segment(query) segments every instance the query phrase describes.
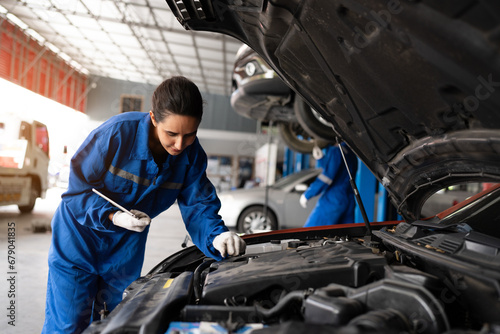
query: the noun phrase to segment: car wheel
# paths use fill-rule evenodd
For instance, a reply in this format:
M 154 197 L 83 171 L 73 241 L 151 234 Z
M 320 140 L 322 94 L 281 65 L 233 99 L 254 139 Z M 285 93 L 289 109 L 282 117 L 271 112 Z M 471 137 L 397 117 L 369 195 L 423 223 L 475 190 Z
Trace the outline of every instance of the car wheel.
M 267 216 L 267 220 L 264 214 L 264 206 L 253 206 L 244 210 L 240 216 L 237 223 L 237 228 L 239 233 L 251 234 L 251 233 L 271 231 L 276 230 L 278 227 L 277 219 L 274 213 L 268 208 L 266 216 Z
M 294 103 L 294 112 L 297 119 L 302 128 L 315 138 L 317 138 L 329 142 L 335 142 L 335 134 L 330 123 L 323 118 L 320 114 L 309 106 L 303 99 L 296 95 Z
M 40 196 L 40 192 L 37 188 L 33 186 L 31 189 L 30 195 L 30 199 L 29 204 L 24 206 L 18 205 L 18 207 L 22 214 L 23 213 L 30 213 L 34 208 L 36 201 L 36 199 Z
M 316 139 L 313 137 L 302 128 L 300 124 L 290 122 L 292 123 L 279 123 L 279 129 L 280 135 L 283 140 L 288 147 L 294 151 L 301 153 L 307 154 L 311 153 L 313 148 L 315 144 L 322 148 L 327 146 L 328 142 L 321 140 Z

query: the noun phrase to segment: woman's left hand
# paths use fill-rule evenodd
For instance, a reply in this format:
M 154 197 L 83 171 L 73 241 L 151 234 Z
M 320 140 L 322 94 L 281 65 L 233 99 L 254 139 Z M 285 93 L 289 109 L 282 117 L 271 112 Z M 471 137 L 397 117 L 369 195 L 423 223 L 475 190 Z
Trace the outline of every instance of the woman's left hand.
M 237 234 L 233 232 L 228 231 L 222 233 L 214 238 L 213 245 L 215 249 L 219 251 L 222 257 L 226 257 L 226 253 L 229 256 L 234 256 L 239 255 L 244 253 L 246 248 L 246 244 Z

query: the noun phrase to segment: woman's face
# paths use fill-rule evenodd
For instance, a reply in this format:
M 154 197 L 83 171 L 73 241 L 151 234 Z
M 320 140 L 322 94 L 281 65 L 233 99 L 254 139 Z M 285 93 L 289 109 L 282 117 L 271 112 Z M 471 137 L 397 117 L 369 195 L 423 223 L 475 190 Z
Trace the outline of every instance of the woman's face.
M 193 143 L 196 137 L 197 131 L 200 122 L 196 117 L 182 115 L 172 114 L 166 117 L 160 122 L 156 121 L 152 112 L 150 111 L 151 120 L 155 128 L 154 129 L 155 136 L 159 141 L 161 145 L 169 154 L 174 156 L 179 154 L 187 147 Z

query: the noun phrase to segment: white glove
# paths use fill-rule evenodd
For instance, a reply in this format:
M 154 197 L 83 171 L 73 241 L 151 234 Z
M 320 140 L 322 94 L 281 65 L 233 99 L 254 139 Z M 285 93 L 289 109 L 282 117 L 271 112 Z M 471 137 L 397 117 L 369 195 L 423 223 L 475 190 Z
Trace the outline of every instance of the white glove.
M 323 152 L 321 148 L 320 148 L 316 145 L 314 145 L 312 152 L 313 158 L 316 160 L 318 160 L 322 158 L 323 156 Z
M 302 194 L 300 197 L 299 201 L 301 206 L 304 208 L 308 207 L 307 206 L 307 202 L 308 200 L 305 195 L 306 194 Z
M 130 210 L 137 218 L 135 218 L 128 214 L 122 211 L 118 211 L 114 213 L 112 221 L 114 225 L 133 231 L 137 232 L 141 232 L 150 224 L 151 220 L 147 214 L 137 210 Z
M 233 232 L 228 231 L 222 233 L 214 238 L 213 243 L 214 248 L 219 251 L 222 257 L 226 257 L 226 252 L 228 256 L 234 256 L 239 255 L 244 253 L 246 248 L 246 244 L 237 234 Z

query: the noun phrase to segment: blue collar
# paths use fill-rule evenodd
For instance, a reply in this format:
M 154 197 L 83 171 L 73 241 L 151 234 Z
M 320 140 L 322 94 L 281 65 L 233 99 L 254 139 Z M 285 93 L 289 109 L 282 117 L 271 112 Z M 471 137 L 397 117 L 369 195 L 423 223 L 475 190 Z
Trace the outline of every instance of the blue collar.
M 151 157 L 152 159 L 152 155 L 149 149 L 148 143 L 149 133 L 151 125 L 151 122 L 149 113 L 146 113 L 142 119 L 141 118 L 137 127 L 137 130 L 132 150 L 130 155 L 130 159 L 147 160 Z

